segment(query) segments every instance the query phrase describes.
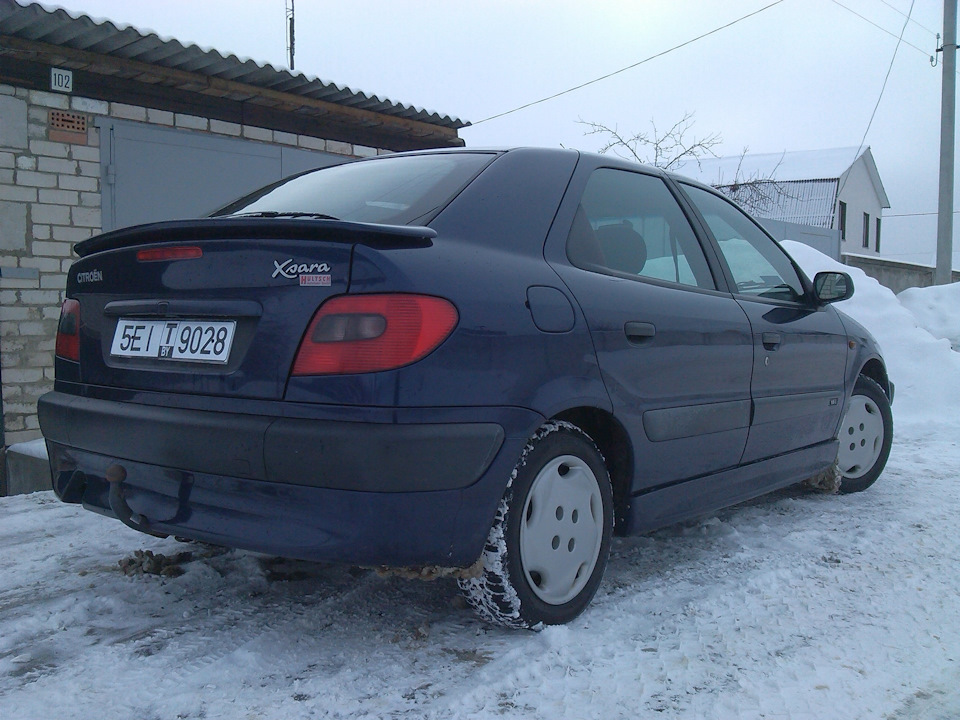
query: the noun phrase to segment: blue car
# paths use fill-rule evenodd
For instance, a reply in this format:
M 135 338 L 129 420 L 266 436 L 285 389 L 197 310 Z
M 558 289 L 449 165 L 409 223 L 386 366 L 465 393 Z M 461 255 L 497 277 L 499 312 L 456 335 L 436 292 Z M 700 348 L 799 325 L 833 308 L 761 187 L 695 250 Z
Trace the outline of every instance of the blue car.
M 817 475 L 839 477 L 841 492 L 864 490 L 880 475 L 891 447 L 893 390 L 877 345 L 865 329 L 830 305 L 853 294 L 853 282 L 844 272 L 820 273 L 811 281 L 769 235 L 736 205 L 706 186 L 648 167 L 566 149 L 515 149 L 507 151 L 430 151 L 379 157 L 312 171 L 264 188 L 205 219 L 156 223 L 107 233 L 77 244 L 56 341 L 56 385 L 38 403 L 56 494 L 149 534 L 175 536 L 287 557 L 371 566 L 439 569 L 456 575 L 469 602 L 488 620 L 519 627 L 567 622 L 585 610 L 600 584 L 613 534 L 632 535 L 705 514 Z

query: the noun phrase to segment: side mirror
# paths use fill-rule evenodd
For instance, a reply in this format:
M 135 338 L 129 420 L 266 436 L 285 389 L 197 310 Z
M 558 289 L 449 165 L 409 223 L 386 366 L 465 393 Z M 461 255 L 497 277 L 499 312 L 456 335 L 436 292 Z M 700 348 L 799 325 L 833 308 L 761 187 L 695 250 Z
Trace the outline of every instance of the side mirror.
M 845 300 L 851 298 L 854 293 L 854 286 L 853 281 L 849 274 L 842 272 L 819 272 L 814 279 L 814 292 L 819 303 L 826 304 Z

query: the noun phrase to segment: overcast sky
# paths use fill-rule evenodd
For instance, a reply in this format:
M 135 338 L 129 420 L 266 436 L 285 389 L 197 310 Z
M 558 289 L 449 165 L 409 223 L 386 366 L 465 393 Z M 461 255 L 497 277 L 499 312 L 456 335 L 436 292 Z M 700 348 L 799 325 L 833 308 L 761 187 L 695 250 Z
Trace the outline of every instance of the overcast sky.
M 557 145 L 595 151 L 603 143 L 577 120 L 595 121 L 630 132 L 671 125 L 688 112 L 695 113 L 694 135 L 721 134 L 724 143 L 714 149 L 721 155 L 820 149 L 860 145 L 879 96 L 912 0 L 597 0 L 475 0 L 471 3 L 430 0 L 296 0 L 296 71 L 373 95 L 437 111 L 475 124 L 460 131 L 468 146 Z M 942 1 L 917 0 L 865 144 L 871 147 L 892 206 L 884 215 L 882 254 L 892 259 L 935 264 L 941 70 L 928 61 L 942 27 Z M 285 0 L 63 0 L 61 7 L 281 67 L 286 67 Z M 770 5 L 767 9 L 675 51 L 555 99 L 494 119 L 485 119 L 627 67 Z M 960 266 L 960 242 L 955 241 L 954 267 Z

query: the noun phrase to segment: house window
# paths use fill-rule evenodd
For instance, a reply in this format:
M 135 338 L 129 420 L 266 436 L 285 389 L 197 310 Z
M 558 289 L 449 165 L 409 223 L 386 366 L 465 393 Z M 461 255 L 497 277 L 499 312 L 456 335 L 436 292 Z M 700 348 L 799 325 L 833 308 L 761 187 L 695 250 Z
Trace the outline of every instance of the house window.
M 846 241 L 846 228 L 847 210 L 847 206 L 845 202 L 841 201 L 839 203 L 839 227 L 841 240 Z
M 870 222 L 870 217 L 868 213 L 863 213 L 863 229 L 862 248 L 869 248 Z
M 881 218 L 877 216 L 876 220 L 875 239 L 875 244 L 876 252 L 879 253 L 880 252 L 881 230 Z

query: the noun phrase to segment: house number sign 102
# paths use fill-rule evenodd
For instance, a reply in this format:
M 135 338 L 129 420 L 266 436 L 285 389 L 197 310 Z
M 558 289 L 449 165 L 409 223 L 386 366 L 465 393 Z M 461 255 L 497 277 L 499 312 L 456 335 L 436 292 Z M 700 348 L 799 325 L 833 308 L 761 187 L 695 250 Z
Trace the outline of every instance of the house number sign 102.
M 71 70 L 55 68 L 51 68 L 51 90 L 70 94 L 73 90 L 73 75 Z

